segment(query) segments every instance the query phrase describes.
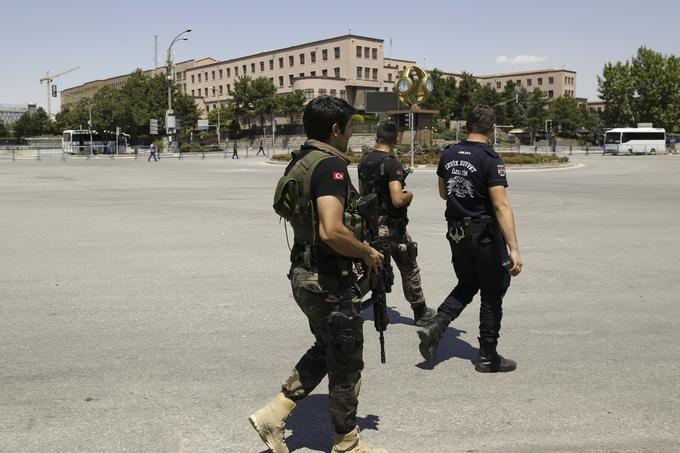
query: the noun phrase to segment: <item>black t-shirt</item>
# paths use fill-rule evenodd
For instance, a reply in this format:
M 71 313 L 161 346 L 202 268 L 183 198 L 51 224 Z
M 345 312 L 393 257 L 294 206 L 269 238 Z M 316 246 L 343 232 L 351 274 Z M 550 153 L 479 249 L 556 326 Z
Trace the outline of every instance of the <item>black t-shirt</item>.
M 385 196 L 385 200 L 389 208 L 396 209 L 392 204 L 389 189 L 389 183 L 393 181 L 399 181 L 404 188 L 404 169 L 402 164 L 399 160 L 384 152 L 374 150 L 364 155 L 358 167 L 360 178 L 363 173 L 362 169 L 368 164 L 374 164 L 383 158 L 382 169 L 373 167 L 375 172 L 367 177 L 375 178 L 375 174 L 380 175 L 381 183 L 381 191 Z M 362 179 L 362 184 L 365 193 L 368 190 L 367 181 Z
M 315 200 L 319 197 L 326 196 L 339 196 L 345 198 L 347 194 L 347 190 L 348 186 L 351 182 L 347 166 L 343 160 L 335 156 L 331 156 L 318 162 L 312 174 L 310 185 L 312 199 Z M 285 174 L 287 174 L 295 163 L 314 148 L 306 148 L 293 159 L 286 169 Z
M 466 217 L 477 218 L 485 215 L 490 216 L 495 216 L 488 188 L 499 185 L 508 187 L 504 162 L 491 145 L 477 142 L 462 141 L 447 148 L 441 156 L 437 171 L 437 175 L 445 180 L 447 192 L 447 205 L 445 214 L 447 221 L 460 220 Z

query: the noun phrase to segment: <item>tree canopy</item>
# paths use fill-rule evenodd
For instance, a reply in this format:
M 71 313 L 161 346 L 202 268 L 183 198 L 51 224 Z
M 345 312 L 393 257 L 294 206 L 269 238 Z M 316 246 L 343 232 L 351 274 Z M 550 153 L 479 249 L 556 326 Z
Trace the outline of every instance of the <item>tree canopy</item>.
M 606 63 L 601 76 L 598 76 L 598 89 L 601 99 L 605 102 L 604 121 L 607 127 L 635 126 L 639 122 L 653 123 L 655 127 L 662 127 L 669 131 L 680 131 L 680 58 L 674 55 L 665 55 L 645 47 L 640 47 L 635 56 L 624 62 Z

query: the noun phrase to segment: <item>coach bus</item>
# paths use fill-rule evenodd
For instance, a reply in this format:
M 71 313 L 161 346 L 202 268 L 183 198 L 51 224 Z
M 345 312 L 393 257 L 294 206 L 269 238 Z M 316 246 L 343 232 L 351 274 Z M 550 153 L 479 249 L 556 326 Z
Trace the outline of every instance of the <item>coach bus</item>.
M 605 131 L 604 148 L 604 154 L 626 154 L 630 155 L 637 154 L 655 154 L 665 152 L 666 146 L 666 136 L 665 129 L 659 128 L 616 128 Z
M 96 154 L 104 151 L 104 143 L 99 133 L 94 130 L 64 130 L 62 136 L 62 150 L 64 153 L 75 154 Z

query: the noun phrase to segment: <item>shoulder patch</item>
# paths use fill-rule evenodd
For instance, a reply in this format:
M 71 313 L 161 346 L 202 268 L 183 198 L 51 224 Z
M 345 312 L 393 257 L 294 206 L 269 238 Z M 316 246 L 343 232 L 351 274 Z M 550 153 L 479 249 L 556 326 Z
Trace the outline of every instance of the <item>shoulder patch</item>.
M 336 181 L 344 181 L 344 172 L 340 171 L 334 171 L 332 175 L 332 179 Z
M 502 177 L 504 177 L 506 176 L 506 172 L 505 165 L 503 164 L 498 164 L 497 167 L 498 175 Z

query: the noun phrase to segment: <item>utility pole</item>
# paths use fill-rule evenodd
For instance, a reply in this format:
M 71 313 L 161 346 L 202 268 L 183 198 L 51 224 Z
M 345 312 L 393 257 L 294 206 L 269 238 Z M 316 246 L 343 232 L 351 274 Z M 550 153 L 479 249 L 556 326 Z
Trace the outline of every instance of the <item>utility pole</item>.
M 154 35 L 154 41 L 155 39 L 154 48 L 154 69 L 157 69 L 158 67 L 158 35 Z
M 51 119 L 51 84 L 54 79 L 60 76 L 71 72 L 80 68 L 76 67 L 69 70 L 60 73 L 55 75 L 50 75 L 48 70 L 45 77 L 39 79 L 40 83 L 46 82 L 47 94 L 47 105 L 48 115 Z
M 174 111 L 172 109 L 172 87 L 173 83 L 172 72 L 172 67 L 173 63 L 172 58 L 172 48 L 175 42 L 179 40 L 188 40 L 188 38 L 179 38 L 185 34 L 191 32 L 190 28 L 175 36 L 167 50 L 166 71 L 167 87 L 168 109 L 166 113 L 166 131 L 170 143 L 168 148 L 171 150 L 175 147 L 174 138 L 176 127 Z

